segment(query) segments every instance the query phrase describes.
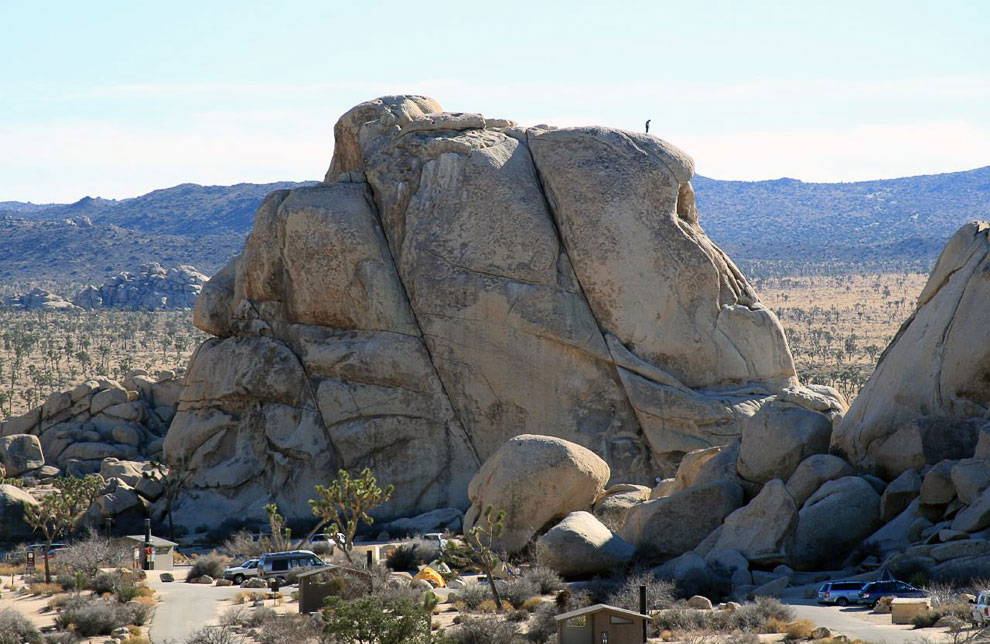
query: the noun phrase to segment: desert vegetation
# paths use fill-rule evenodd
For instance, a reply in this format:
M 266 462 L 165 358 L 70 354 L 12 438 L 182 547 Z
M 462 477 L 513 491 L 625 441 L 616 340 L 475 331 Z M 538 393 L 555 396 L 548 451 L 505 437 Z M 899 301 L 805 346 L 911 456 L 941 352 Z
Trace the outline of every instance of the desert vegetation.
M 851 402 L 872 372 L 881 353 L 910 314 L 927 278 L 925 273 L 854 274 L 810 275 L 754 279 L 753 283 L 763 302 L 777 314 L 785 330 L 799 376 L 804 382 L 834 386 Z
M 19 414 L 42 403 L 51 392 L 66 389 L 87 377 L 100 376 L 117 379 L 133 369 L 142 368 L 151 372 L 184 366 L 190 354 L 206 336 L 192 326 L 192 311 L 162 312 L 77 311 L 59 312 L 0 310 L 0 418 Z

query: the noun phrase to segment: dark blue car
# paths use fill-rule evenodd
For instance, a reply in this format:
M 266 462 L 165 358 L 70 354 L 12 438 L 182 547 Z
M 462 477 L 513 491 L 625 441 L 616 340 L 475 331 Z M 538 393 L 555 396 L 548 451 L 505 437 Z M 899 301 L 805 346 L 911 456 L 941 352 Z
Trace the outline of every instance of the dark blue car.
M 913 598 L 926 597 L 927 593 L 904 582 L 893 580 L 871 582 L 865 585 L 859 594 L 859 604 L 874 607 L 882 597 Z

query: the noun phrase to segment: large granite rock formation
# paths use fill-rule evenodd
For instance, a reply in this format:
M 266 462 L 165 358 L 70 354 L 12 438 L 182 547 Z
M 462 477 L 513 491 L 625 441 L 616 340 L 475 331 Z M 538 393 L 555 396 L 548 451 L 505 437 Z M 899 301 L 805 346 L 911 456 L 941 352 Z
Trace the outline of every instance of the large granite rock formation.
M 29 292 L 4 298 L 3 306 L 14 310 L 35 311 L 63 311 L 76 309 L 77 307 L 60 296 L 40 288 L 34 288 Z
M 974 454 L 980 427 L 990 418 L 990 299 L 990 224 L 973 222 L 960 228 L 942 251 L 913 312 L 882 355 L 875 371 L 832 436 L 833 450 L 845 456 L 851 463 L 890 479 L 911 468 L 919 468 L 947 459 L 967 458 Z
M 86 286 L 73 297 L 73 304 L 78 307 L 89 310 L 101 308 L 112 308 L 128 310 L 145 310 L 149 311 L 187 309 L 192 308 L 204 284 L 208 278 L 190 266 L 183 265 L 166 270 L 160 264 L 152 262 L 141 266 L 139 272 L 135 274 L 125 272 L 115 276 L 99 287 Z
M 309 513 L 304 501 L 338 468 L 371 467 L 382 480 L 397 484 L 397 495 L 379 514 L 394 516 L 467 503 L 466 486 L 481 463 L 511 437 L 526 433 L 553 435 L 581 445 L 604 457 L 615 481 L 652 484 L 656 474 L 673 475 L 681 455 L 691 450 L 725 444 L 739 436 L 743 422 L 771 400 L 832 416 L 845 410 L 840 399 L 799 387 L 781 327 L 736 268 L 700 229 L 690 181 L 694 164 L 686 154 L 656 137 L 604 128 L 522 128 L 507 120 L 445 111 L 429 97 L 394 96 L 363 103 L 343 115 L 335 127 L 335 152 L 323 185 L 271 193 L 260 208 L 243 252 L 205 285 L 195 311 L 196 326 L 216 336 L 202 345 L 190 361 L 185 390 L 165 445 L 167 459 L 188 458 L 196 498 L 188 498 L 178 515 L 221 500 L 228 515 L 263 514 L 263 505 L 274 499 L 290 516 Z

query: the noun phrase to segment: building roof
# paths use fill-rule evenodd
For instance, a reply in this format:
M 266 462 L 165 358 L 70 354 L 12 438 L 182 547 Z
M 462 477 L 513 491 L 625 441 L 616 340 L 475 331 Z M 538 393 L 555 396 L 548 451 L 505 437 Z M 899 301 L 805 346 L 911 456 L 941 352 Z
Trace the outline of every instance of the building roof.
M 647 615 L 613 606 L 602 604 L 596 604 L 555 616 L 557 622 L 584 615 L 604 611 L 621 614 L 630 617 L 641 618 L 649 620 L 651 617 Z
M 178 544 L 163 538 L 155 536 L 152 536 L 150 542 L 153 547 L 176 547 Z M 144 535 L 127 535 L 120 538 L 137 542 L 141 544 L 145 543 L 145 539 Z

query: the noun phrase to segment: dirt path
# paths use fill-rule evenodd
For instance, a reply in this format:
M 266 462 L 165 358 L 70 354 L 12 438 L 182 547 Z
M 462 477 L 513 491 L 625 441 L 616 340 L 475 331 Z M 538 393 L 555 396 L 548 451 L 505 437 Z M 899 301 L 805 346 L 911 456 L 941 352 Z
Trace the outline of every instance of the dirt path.
M 149 635 L 153 644 L 163 644 L 170 642 L 181 644 L 191 635 L 206 625 L 215 623 L 221 612 L 228 605 L 226 601 L 242 590 L 238 586 L 226 587 L 184 583 L 185 569 L 179 568 L 173 572 L 176 582 L 162 583 L 157 573 L 149 573 L 148 584 L 157 591 L 160 602 L 153 618 Z

